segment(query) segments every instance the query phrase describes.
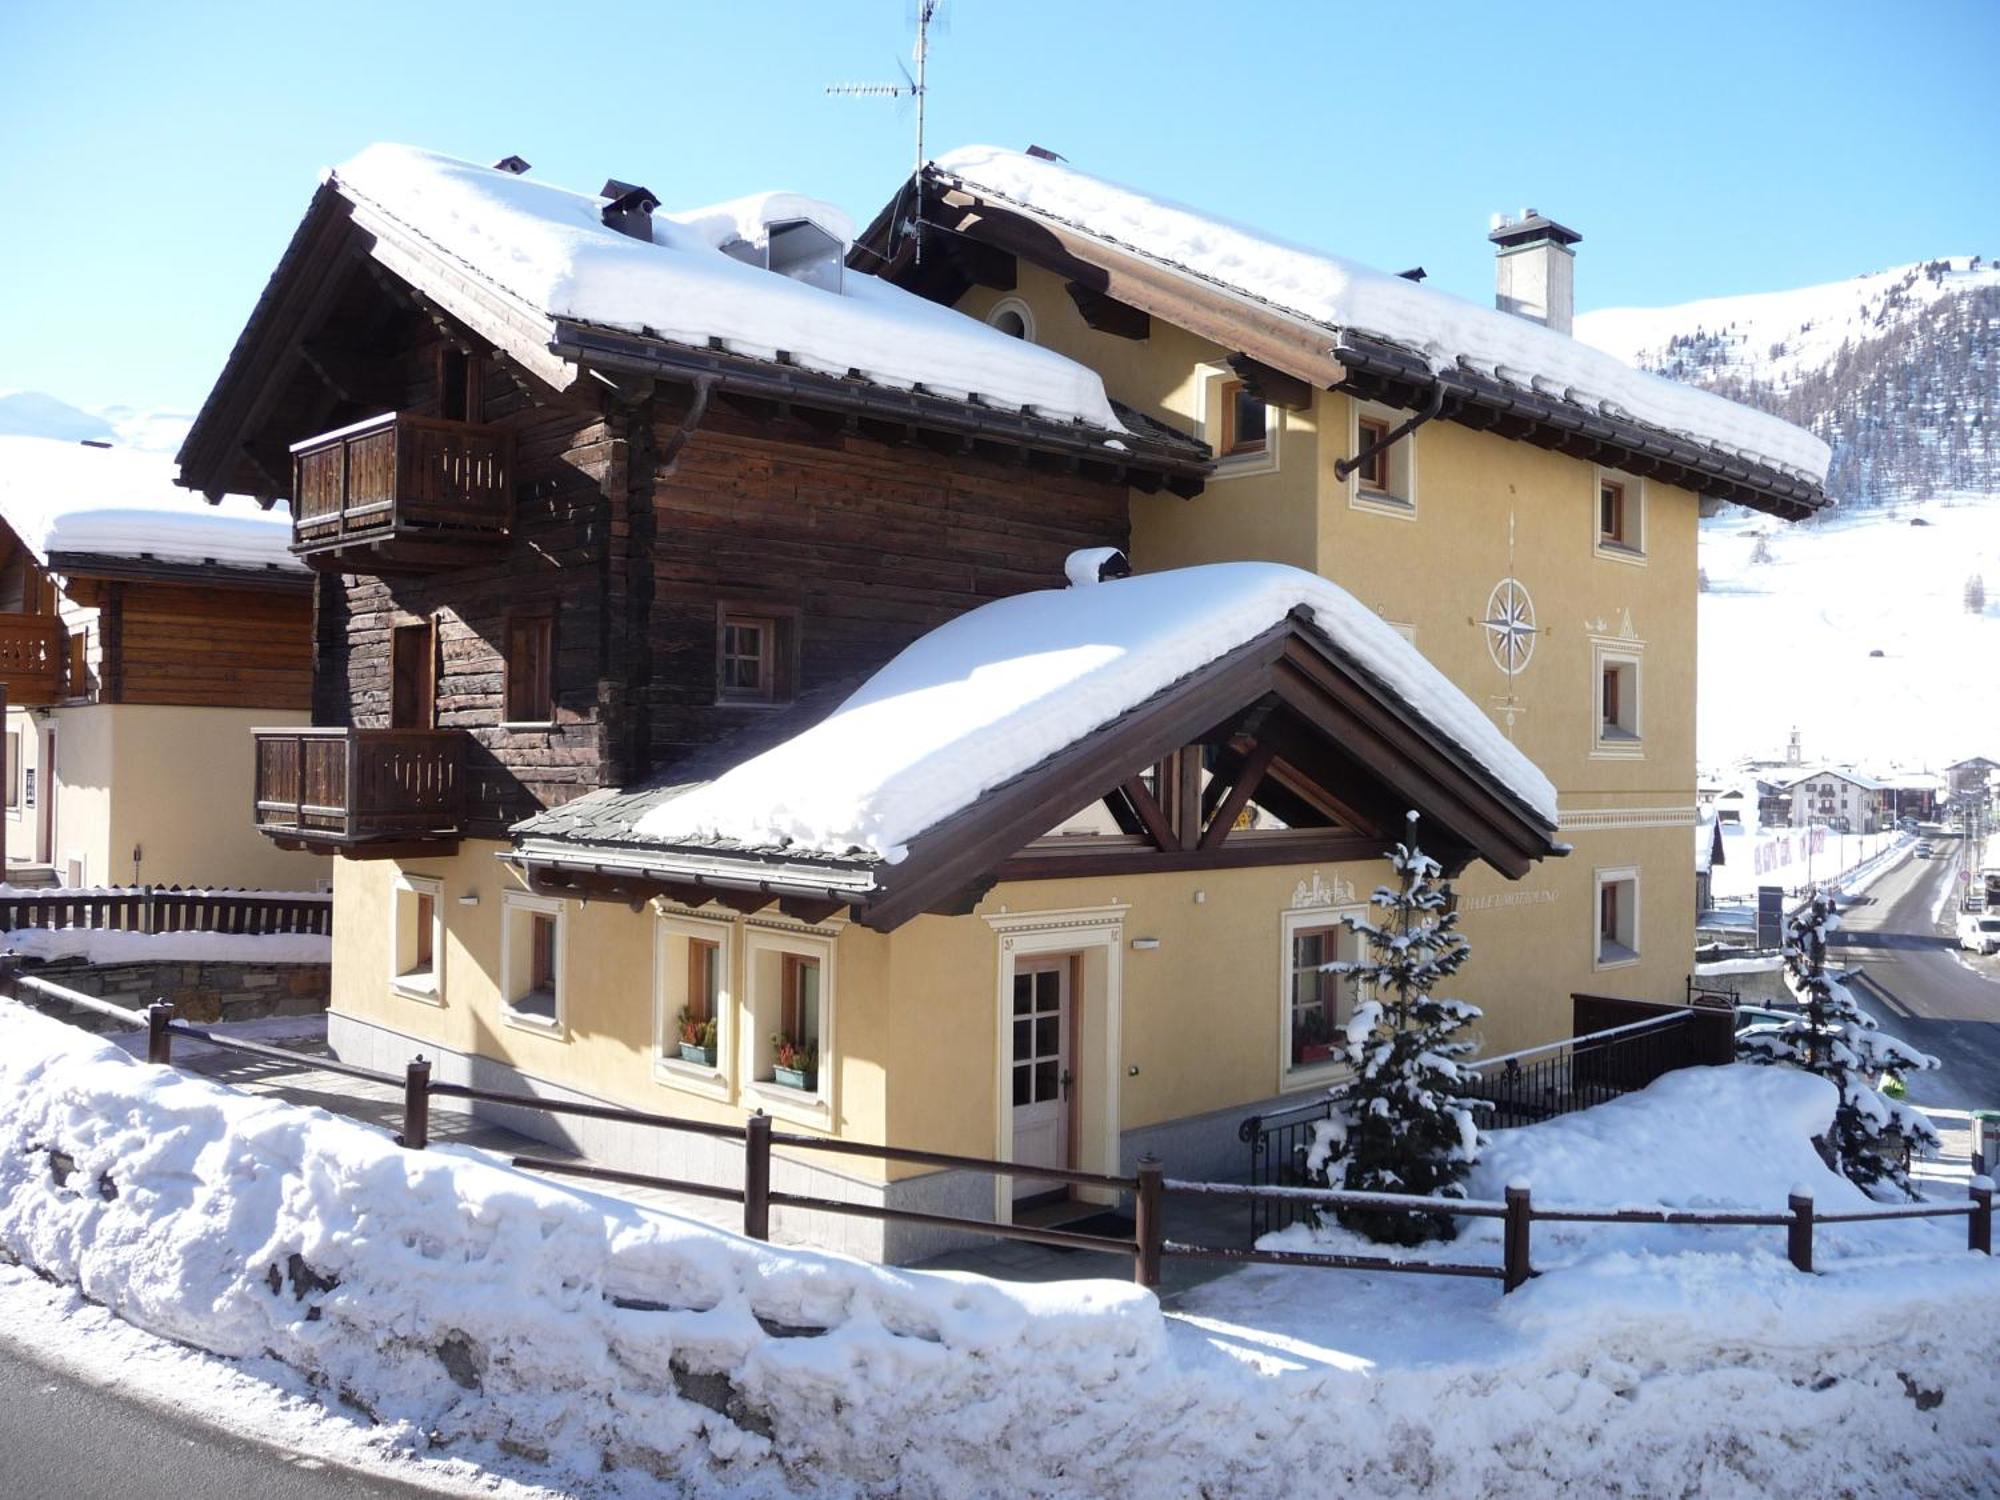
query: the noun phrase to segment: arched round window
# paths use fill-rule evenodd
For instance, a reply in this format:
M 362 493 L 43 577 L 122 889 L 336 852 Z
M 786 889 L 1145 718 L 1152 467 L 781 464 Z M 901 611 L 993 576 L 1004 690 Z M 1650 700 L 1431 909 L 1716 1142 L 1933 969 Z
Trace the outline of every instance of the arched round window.
M 997 303 L 987 316 L 988 325 L 1007 335 L 1031 343 L 1035 340 L 1035 327 L 1032 311 L 1025 302 L 1016 297 L 1008 297 Z

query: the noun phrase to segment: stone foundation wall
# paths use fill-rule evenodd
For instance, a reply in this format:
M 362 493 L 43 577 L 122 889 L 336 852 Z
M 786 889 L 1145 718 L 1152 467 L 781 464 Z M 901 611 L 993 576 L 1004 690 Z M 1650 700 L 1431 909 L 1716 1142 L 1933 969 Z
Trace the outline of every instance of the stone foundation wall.
M 96 965 L 77 958 L 20 962 L 20 972 L 137 1010 L 159 999 L 174 1005 L 177 1019 L 200 1023 L 318 1014 L 327 1008 L 330 986 L 330 964 L 155 960 Z

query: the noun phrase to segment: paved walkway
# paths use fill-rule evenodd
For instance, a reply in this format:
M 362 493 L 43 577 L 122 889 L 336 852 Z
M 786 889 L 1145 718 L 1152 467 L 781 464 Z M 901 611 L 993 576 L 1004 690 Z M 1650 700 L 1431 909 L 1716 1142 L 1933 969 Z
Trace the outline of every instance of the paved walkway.
M 402 1128 L 402 1088 L 358 1079 L 316 1067 L 314 1059 L 328 1057 L 322 1024 L 315 1017 L 251 1023 L 231 1033 L 298 1053 L 296 1065 L 176 1038 L 173 1058 L 181 1068 L 249 1092 L 273 1094 L 296 1104 L 318 1107 L 396 1133 Z M 1129 1280 L 1133 1271 L 1129 1257 L 995 1239 L 979 1247 L 951 1252 L 918 1263 L 916 1269 L 972 1272 L 997 1279 L 1040 1282 L 1099 1278 Z M 508 1164 L 517 1154 L 557 1161 L 581 1161 L 575 1152 L 472 1117 L 442 1099 L 432 1101 L 430 1141 L 481 1150 Z M 1250 1242 L 1248 1204 L 1217 1199 L 1168 1199 L 1165 1236 L 1188 1243 L 1245 1248 Z M 740 1232 L 742 1211 L 738 1205 L 658 1189 L 551 1175 L 548 1180 Z M 1179 1293 L 1227 1273 L 1229 1262 L 1171 1258 L 1163 1265 L 1162 1303 L 1171 1307 Z M 1064 1212 L 1028 1216 L 1028 1222 L 1061 1225 L 1066 1217 L 1103 1212 L 1088 1205 L 1067 1205 Z M 773 1238 L 780 1243 L 802 1243 L 786 1234 L 787 1209 L 773 1208 Z M 135 1055 L 144 1056 L 144 1033 L 121 1033 L 113 1038 Z M 1129 1233 L 1099 1224 L 1085 1232 Z

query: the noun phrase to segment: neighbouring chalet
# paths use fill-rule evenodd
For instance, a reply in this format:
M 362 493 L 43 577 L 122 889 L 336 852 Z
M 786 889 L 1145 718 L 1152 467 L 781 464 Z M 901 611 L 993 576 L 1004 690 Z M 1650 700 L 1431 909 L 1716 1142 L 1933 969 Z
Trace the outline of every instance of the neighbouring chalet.
M 251 817 L 276 846 L 338 854 L 331 1040 L 340 1055 L 390 1068 L 423 1051 L 441 1074 L 728 1121 L 756 1109 L 828 1135 L 1104 1171 L 1150 1146 L 1191 1172 L 1234 1165 L 1242 1109 L 1327 1075 L 1350 995 L 1319 963 L 1354 950 L 1338 919 L 1364 899 L 1409 811 L 1446 867 L 1517 879 L 1558 853 L 1552 787 L 1485 712 L 1377 614 L 1311 572 L 1260 563 L 1121 576 L 1135 497 L 1190 504 L 1214 471 L 1208 446 L 1107 396 L 1091 369 L 845 265 L 851 230 L 837 209 L 782 193 L 672 214 L 644 187 L 613 180 L 594 196 L 402 147 L 373 147 L 323 181 L 180 453 L 182 484 L 291 502 L 292 552 L 312 569 L 316 628 L 313 727 L 260 729 Z M 809 1167 L 816 1189 L 873 1203 L 1001 1214 L 1061 1184 L 826 1159 Z M 593 1153 L 687 1176 L 711 1170 L 700 1140 L 577 1129 Z M 925 1248 L 921 1229 L 838 1220 L 833 1242 L 899 1257 Z
M 6 698 L 5 799 L 8 879 L 79 886 L 135 883 L 311 890 L 328 878 L 325 859 L 281 850 L 243 825 L 242 806 L 252 773 L 251 727 L 307 720 L 312 658 L 310 574 L 288 553 L 289 528 L 238 495 L 211 509 L 174 486 L 171 465 L 158 456 L 40 438 L 0 437 L 0 675 Z
M 1333 580 L 1391 624 L 1486 713 L 1559 788 L 1560 835 L 1576 852 L 1511 885 L 1491 863 L 1471 866 L 1458 888 L 1474 958 L 1455 985 L 1484 1009 L 1488 1049 L 1513 1050 L 1569 1034 L 1577 994 L 1677 1006 L 1684 998 L 1693 942 L 1697 520 L 1704 506 L 1731 500 L 1789 521 L 1821 508 L 1828 449 L 1814 436 L 1766 414 L 1648 375 L 1569 337 L 1578 233 L 1537 213 L 1495 228 L 1496 301 L 1481 306 L 1424 286 L 1421 268 L 1392 276 L 1086 172 L 1045 151 L 969 147 L 926 166 L 864 231 L 853 260 L 918 294 L 1097 370 L 1111 398 L 1206 440 L 1217 460 L 1201 495 L 1189 500 L 1133 497 L 1130 557 L 1139 573 L 1237 559 L 1277 560 Z M 1285 1089 L 1316 1087 L 1323 1072 L 1303 1062 L 1278 1080 Z
M 1788 818 L 1782 820 L 1794 826 L 1820 825 L 1842 832 L 1877 833 L 1892 820 L 1887 789 L 1881 781 L 1853 769 L 1818 768 L 1793 776 L 1784 786 L 1789 798 Z

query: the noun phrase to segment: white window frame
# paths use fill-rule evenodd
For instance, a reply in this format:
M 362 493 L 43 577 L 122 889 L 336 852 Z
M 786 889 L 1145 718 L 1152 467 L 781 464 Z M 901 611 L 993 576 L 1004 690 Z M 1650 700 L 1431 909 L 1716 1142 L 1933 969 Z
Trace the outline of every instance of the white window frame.
M 733 963 L 736 933 L 735 921 L 668 911 L 656 916 L 653 952 L 654 976 L 654 1079 L 664 1085 L 724 1102 L 733 1098 L 738 1014 Z M 684 961 L 677 966 L 670 959 L 676 942 L 709 942 L 717 947 L 716 1066 L 709 1068 L 679 1058 L 678 1012 L 683 1002 L 687 967 Z
M 443 881 L 439 878 L 414 875 L 398 870 L 392 879 L 391 914 L 388 938 L 388 979 L 391 990 L 399 996 L 441 1006 L 444 1002 L 445 974 Z M 403 970 L 400 943 L 403 903 L 406 898 L 413 902 L 420 896 L 428 896 L 432 901 L 431 968 L 428 979 L 413 978 Z
M 1222 391 L 1227 385 L 1241 381 L 1241 377 L 1224 363 L 1197 365 L 1195 382 L 1196 402 L 1195 420 L 1198 434 L 1217 455 L 1211 481 L 1275 473 L 1281 465 L 1281 441 L 1286 415 L 1285 407 L 1266 402 L 1266 440 L 1263 450 L 1230 456 L 1221 454 L 1219 448 L 1223 427 L 1220 405 Z
M 1417 441 L 1421 430 L 1407 434 L 1389 447 L 1385 455 L 1389 464 L 1390 487 L 1387 491 L 1363 490 L 1358 469 L 1350 471 L 1345 482 L 1351 509 L 1408 521 L 1418 519 L 1418 464 Z M 1346 456 L 1353 457 L 1361 451 L 1360 422 L 1364 418 L 1385 423 L 1391 431 L 1410 419 L 1408 412 L 1351 397 L 1347 400 Z
M 743 1096 L 775 1116 L 782 1116 L 832 1131 L 837 1121 L 837 933 L 790 926 L 751 924 L 744 928 L 741 990 L 743 998 L 737 1065 Z M 783 1002 L 782 993 L 764 993 L 757 979 L 760 955 L 776 956 L 780 985 L 787 953 L 819 961 L 819 1066 L 816 1090 L 809 1093 L 758 1076 Z
M 1589 917 L 1594 972 L 1632 967 L 1643 961 L 1640 869 L 1636 866 L 1599 867 L 1594 872 L 1593 895 Z M 1600 927 L 1603 888 L 1612 884 L 1629 885 L 1629 916 L 1621 916 L 1632 941 L 1628 944 L 1616 944 L 1617 951 L 1607 955 L 1605 941 Z
M 1644 681 L 1643 652 L 1638 643 L 1628 640 L 1593 640 L 1590 712 L 1592 759 L 1643 759 L 1645 755 L 1644 730 Z M 1622 732 L 1606 734 L 1603 716 L 1603 677 L 1607 667 L 1629 668 L 1629 724 Z
M 512 890 L 502 893 L 500 1000 L 503 1018 L 510 1025 L 545 1036 L 567 1037 L 566 1006 L 566 979 L 568 903 L 560 899 Z M 516 1008 L 516 997 L 526 991 L 518 982 L 520 966 L 533 964 L 532 943 L 523 943 L 517 935 L 524 925 L 522 919 L 540 915 L 552 916 L 555 921 L 553 991 L 550 1015 Z
M 1021 319 L 1023 326 L 1021 341 L 1030 345 L 1037 344 L 1037 323 L 1033 308 L 1021 297 L 1014 295 L 1004 296 L 990 308 L 984 319 L 987 325 L 998 330 L 998 321 L 1006 313 L 1013 313 Z
M 1590 511 L 1590 523 L 1594 554 L 1600 558 L 1634 566 L 1645 566 L 1648 560 L 1646 547 L 1647 499 L 1644 478 L 1601 466 L 1594 466 Z M 1625 494 L 1627 531 L 1637 537 L 1635 541 L 1623 544 L 1605 541 L 1601 529 L 1602 488 L 1607 481 L 1621 485 Z
M 1288 909 L 1280 916 L 1278 980 L 1277 1092 L 1284 1093 L 1323 1087 L 1348 1075 L 1350 1069 L 1339 1056 L 1316 1064 L 1293 1067 L 1290 1059 L 1292 993 L 1293 988 L 1295 940 L 1300 931 L 1322 928 L 1341 928 L 1343 916 L 1363 916 L 1368 908 L 1362 903 Z M 1356 1004 L 1364 997 L 1357 986 Z

